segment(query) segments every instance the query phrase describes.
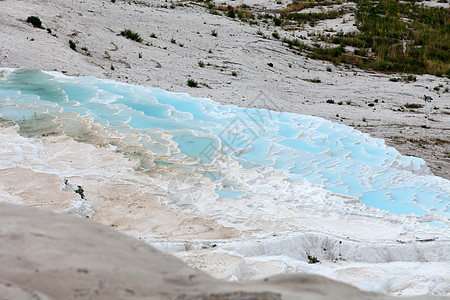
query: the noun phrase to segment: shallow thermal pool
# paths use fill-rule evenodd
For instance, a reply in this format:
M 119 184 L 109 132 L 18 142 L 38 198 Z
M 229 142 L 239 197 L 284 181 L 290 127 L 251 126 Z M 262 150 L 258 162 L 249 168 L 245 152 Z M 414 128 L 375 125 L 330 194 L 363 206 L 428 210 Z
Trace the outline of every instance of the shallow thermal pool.
M 2 69 L 0 75 L 0 117 L 16 121 L 19 125 L 33 119 L 59 120 L 60 127 L 40 134 L 54 134 L 61 130 L 68 132 L 76 130 L 75 123 L 70 122 L 72 116 L 89 118 L 102 125 L 110 142 L 118 150 L 141 159 L 143 168 L 160 172 L 166 168 L 175 168 L 200 175 L 213 189 L 217 199 L 241 200 L 253 193 L 266 188 L 258 180 L 271 174 L 271 189 L 266 190 L 275 198 L 289 193 L 285 180 L 293 183 L 306 181 L 323 187 L 335 194 L 345 195 L 366 205 L 397 214 L 438 215 L 440 220 L 429 224 L 436 226 L 446 225 L 444 221 L 449 215 L 450 185 L 449 181 L 432 175 L 423 160 L 419 158 L 403 156 L 395 149 L 386 146 L 383 140 L 373 138 L 353 128 L 316 117 L 261 109 L 252 109 L 220 104 L 209 99 L 195 98 L 185 94 L 172 93 L 159 89 L 125 84 L 93 77 L 67 77 L 60 74 L 31 70 Z M 195 193 L 190 199 L 174 200 L 178 204 L 195 204 Z M 236 170 L 247 175 L 236 178 Z M 273 178 L 280 178 L 278 184 Z

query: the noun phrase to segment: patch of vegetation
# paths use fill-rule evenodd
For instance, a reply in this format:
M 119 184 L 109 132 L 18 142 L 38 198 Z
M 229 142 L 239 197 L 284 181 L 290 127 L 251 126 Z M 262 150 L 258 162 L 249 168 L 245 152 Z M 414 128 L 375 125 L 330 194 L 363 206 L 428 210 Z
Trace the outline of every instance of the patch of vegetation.
M 267 64 L 269 67 L 273 67 L 274 66 L 273 63 L 269 62 L 271 63 L 267 63 Z
M 274 18 L 273 21 L 274 21 L 274 25 L 277 26 L 281 26 L 282 22 L 282 20 L 278 18 Z
M 150 39 L 151 38 L 157 39 L 157 37 L 155 33 L 151 33 L 150 35 Z
M 231 75 L 232 74 L 233 77 L 234 75 L 235 77 L 239 74 L 235 71 L 232 71 Z
M 423 106 L 422 104 L 412 103 L 407 103 L 403 106 L 406 108 L 411 109 L 415 109 L 422 108 Z
M 76 43 L 71 40 L 69 40 L 69 46 L 72 50 L 76 51 Z
M 26 21 L 29 23 L 30 23 L 35 27 L 42 28 L 42 23 L 39 17 L 35 16 L 29 16 Z
M 172 37 L 170 42 L 173 44 L 176 44 L 176 40 L 173 38 Z
M 219 36 L 218 35 L 217 31 L 215 30 L 211 30 L 211 35 L 215 37 Z
M 347 12 L 344 10 L 329 10 L 325 12 L 311 13 L 298 13 L 296 12 L 286 15 L 286 19 L 293 20 L 297 21 L 301 23 L 315 23 L 318 21 L 329 19 L 335 19 Z
M 342 52 L 334 62 L 350 63 L 355 65 L 380 71 L 395 72 L 405 72 L 417 74 L 427 73 L 432 74 L 446 74 L 450 77 L 450 17 L 447 9 L 420 6 L 411 1 L 400 2 L 394 1 L 380 1 L 361 0 L 357 3 L 356 22 L 360 33 L 345 34 L 341 33 L 327 39 L 335 44 L 355 47 L 365 51 L 359 53 L 361 57 L 356 57 Z M 407 45 L 405 55 L 403 51 L 403 32 L 407 37 Z
M 199 67 L 203 68 L 205 66 L 204 62 L 200 60 L 199 62 L 198 60 L 198 63 Z
M 412 81 L 416 82 L 417 79 L 416 76 L 415 76 L 411 74 L 409 75 L 408 76 L 403 78 L 403 81 L 408 82 Z
M 129 29 L 126 29 L 121 32 L 121 35 L 129 39 L 133 40 L 137 42 L 142 42 L 142 37 L 141 39 L 140 34 Z
M 273 37 L 276 39 L 280 39 L 280 37 L 279 33 L 275 30 L 272 34 L 272 38 Z
M 308 254 L 307 256 L 308 260 L 308 263 L 311 264 L 319 263 L 320 261 L 316 256 L 312 256 Z
M 198 82 L 192 79 L 188 79 L 187 81 L 187 85 L 190 87 L 198 87 Z
M 328 99 L 327 101 L 326 99 L 326 103 L 333 104 L 336 102 L 332 99 Z
M 81 188 L 83 187 L 78 185 L 78 187 L 74 192 L 80 195 L 81 199 L 85 199 L 84 190 L 85 189 Z

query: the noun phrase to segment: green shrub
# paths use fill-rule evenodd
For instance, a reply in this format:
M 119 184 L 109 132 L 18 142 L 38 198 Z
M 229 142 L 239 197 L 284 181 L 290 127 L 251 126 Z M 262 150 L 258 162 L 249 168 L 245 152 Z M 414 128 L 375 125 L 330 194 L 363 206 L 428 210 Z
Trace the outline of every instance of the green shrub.
M 232 73 L 232 76 L 236 76 L 239 74 L 235 71 L 232 71 L 231 75 Z
M 77 190 L 73 191 L 76 193 L 80 195 L 81 199 L 84 199 L 85 197 L 84 192 L 84 188 L 83 190 L 82 186 L 78 186 Z
M 187 81 L 187 85 L 190 87 L 198 87 L 198 82 L 192 79 L 188 79 Z
M 69 40 L 69 45 L 72 50 L 76 51 L 76 43 L 71 40 Z
M 270 67 L 273 67 L 274 66 L 273 63 L 268 63 L 266 64 Z
M 211 30 L 211 35 L 215 37 L 217 37 L 218 34 L 216 30 Z
M 272 34 L 272 36 L 276 39 L 280 39 L 280 37 L 279 33 L 275 30 Z
M 121 32 L 121 35 L 129 39 L 133 40 L 137 42 L 142 42 L 142 38 L 140 37 L 139 33 L 133 31 L 129 29 L 126 29 Z
M 326 103 L 333 104 L 336 102 L 332 99 L 328 99 L 327 101 L 326 99 Z
M 198 60 L 198 64 L 200 68 L 201 66 L 203 68 L 205 66 L 204 62 L 200 60 L 199 62 Z
M 29 16 L 26 21 L 29 23 L 30 23 L 35 27 L 41 28 L 42 27 L 42 23 L 40 19 L 38 18 L 40 17 L 34 16 Z

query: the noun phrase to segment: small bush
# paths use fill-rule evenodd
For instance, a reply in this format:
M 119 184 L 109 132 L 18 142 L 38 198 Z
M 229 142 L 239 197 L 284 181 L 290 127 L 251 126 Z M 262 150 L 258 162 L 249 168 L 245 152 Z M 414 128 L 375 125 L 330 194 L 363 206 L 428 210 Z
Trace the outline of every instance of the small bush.
M 328 73 L 329 72 L 333 71 L 332 70 L 332 69 L 329 65 L 327 68 Z
M 29 23 L 30 23 L 35 27 L 41 28 L 42 24 L 41 19 L 40 21 L 39 17 L 35 16 L 29 16 L 26 21 Z
M 198 64 L 200 68 L 201 66 L 203 68 L 205 66 L 204 62 L 200 60 L 199 62 L 198 60 Z
M 332 99 L 328 99 L 327 101 L 326 99 L 326 103 L 333 104 L 336 102 Z
M 317 79 L 311 79 L 311 82 L 314 83 L 321 83 L 321 80 L 316 78 Z
M 121 32 L 121 35 L 129 39 L 133 40 L 137 42 L 142 42 L 142 38 L 140 37 L 139 33 L 133 31 L 129 29 L 126 29 Z
M 76 46 L 75 42 L 74 42 L 71 40 L 69 40 L 69 45 L 72 50 L 76 51 Z
M 321 261 L 315 256 L 307 255 L 308 259 L 308 263 L 311 264 L 319 263 Z
M 85 197 L 84 192 L 84 188 L 83 190 L 82 186 L 78 186 L 77 190 L 73 191 L 76 193 L 80 195 L 81 199 L 84 199 Z
M 277 18 L 275 18 L 273 19 L 275 26 L 280 26 L 282 22 L 281 19 Z
M 230 10 L 227 12 L 227 16 L 231 18 L 235 18 L 236 16 L 234 10 Z
M 344 102 L 340 101 L 336 104 L 341 105 L 343 105 L 343 103 Z
M 409 74 L 411 75 L 408 75 L 405 79 L 405 81 L 409 82 L 410 81 L 414 81 L 414 83 L 417 79 L 416 76 Z
M 176 44 L 176 40 L 173 38 L 171 38 L 171 42 L 172 44 Z
M 234 75 L 235 77 L 239 74 L 235 71 L 232 71 L 231 75 L 232 74 L 233 77 Z
M 218 35 L 216 30 L 212 30 L 211 33 L 212 36 L 217 37 L 217 35 Z
M 155 33 L 151 33 L 150 35 L 150 39 L 151 38 L 157 39 L 157 37 Z
M 274 66 L 273 63 L 268 63 L 266 64 L 270 67 L 273 67 Z
M 272 36 L 276 39 L 280 39 L 280 36 L 278 32 L 276 31 L 275 30 L 272 34 Z
M 187 81 L 187 85 L 190 87 L 198 87 L 198 82 L 192 79 L 188 79 Z
M 369 103 L 368 106 L 370 107 L 374 107 L 375 104 L 373 103 Z

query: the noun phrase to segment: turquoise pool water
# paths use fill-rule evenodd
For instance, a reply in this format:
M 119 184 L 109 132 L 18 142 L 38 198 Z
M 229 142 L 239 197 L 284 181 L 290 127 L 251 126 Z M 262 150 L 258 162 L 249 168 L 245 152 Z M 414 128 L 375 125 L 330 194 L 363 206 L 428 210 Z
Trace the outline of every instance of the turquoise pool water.
M 259 172 L 278 172 L 288 175 L 291 181 L 307 181 L 327 187 L 331 192 L 358 197 L 362 203 L 398 214 L 417 214 L 436 213 L 449 217 L 450 181 L 431 175 L 423 159 L 404 156 L 394 149 L 386 146 L 383 140 L 373 138 L 353 128 L 316 117 L 287 113 L 270 112 L 262 109 L 253 109 L 222 105 L 209 99 L 195 98 L 185 94 L 172 93 L 156 88 L 136 86 L 92 77 L 66 77 L 59 74 L 47 73 L 35 70 L 5 70 L 0 70 L 0 113 L 3 118 L 19 121 L 44 113 L 57 116 L 65 112 L 72 112 L 92 118 L 101 125 L 119 131 L 134 130 L 140 133 L 139 141 L 139 145 L 155 158 L 155 165 L 162 166 L 180 165 L 183 160 L 192 168 L 202 168 L 206 165 L 216 163 L 214 159 L 223 153 L 245 168 Z M 216 191 L 219 196 L 231 199 L 242 196 L 245 192 L 240 190 L 238 185 Z M 216 173 L 204 173 L 212 181 L 224 179 L 227 169 Z M 173 152 L 174 144 L 179 153 Z

